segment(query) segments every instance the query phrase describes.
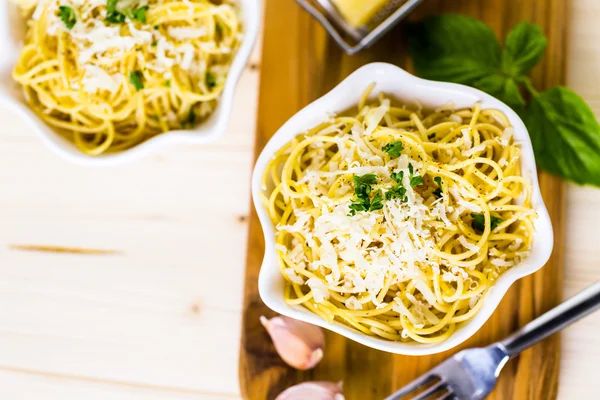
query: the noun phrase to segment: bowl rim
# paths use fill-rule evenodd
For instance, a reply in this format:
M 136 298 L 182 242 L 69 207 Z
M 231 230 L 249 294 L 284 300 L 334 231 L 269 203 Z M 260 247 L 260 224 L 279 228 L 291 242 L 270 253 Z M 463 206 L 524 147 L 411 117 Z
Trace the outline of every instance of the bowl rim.
M 493 313 L 512 284 L 517 280 L 533 273 L 545 265 L 552 253 L 554 240 L 552 226 L 548 212 L 541 196 L 531 141 L 527 129 L 518 115 L 504 103 L 481 91 L 464 85 L 426 80 L 412 75 L 395 65 L 384 63 L 371 63 L 359 68 L 328 93 L 308 105 L 293 116 L 271 137 L 257 159 L 252 177 L 252 194 L 253 202 L 263 230 L 265 250 L 258 281 L 259 294 L 266 306 L 280 314 L 323 327 L 369 347 L 387 352 L 406 355 L 427 355 L 446 351 L 462 343 L 478 331 Z M 334 109 L 346 95 L 356 99 L 355 104 L 365 88 L 385 75 L 391 76 L 395 79 L 424 91 L 451 93 L 476 98 L 481 103 L 483 108 L 494 108 L 504 112 L 511 123 L 522 149 L 522 165 L 524 174 L 529 173 L 532 185 L 532 204 L 539 217 L 535 221 L 536 232 L 530 256 L 519 264 L 502 274 L 485 296 L 483 306 L 473 318 L 461 326 L 446 340 L 437 344 L 403 343 L 372 337 L 359 332 L 337 321 L 330 323 L 300 306 L 289 306 L 284 302 L 282 296 L 275 295 L 273 271 L 279 274 L 279 283 L 283 282 L 276 257 L 274 238 L 274 227 L 260 197 L 262 176 L 268 162 L 281 146 L 306 129 L 311 127 L 311 122 L 318 118 L 326 119 L 327 113 L 347 111 L 348 107 L 341 109 Z M 380 92 L 395 94 L 376 86 L 371 96 Z M 414 94 L 414 100 L 418 101 L 424 94 Z M 305 129 L 298 129 L 299 125 Z
M 211 142 L 221 137 L 226 131 L 231 117 L 236 89 L 245 67 L 248 63 L 259 34 L 262 15 L 262 7 L 259 0 L 239 0 L 240 17 L 244 26 L 244 36 L 242 42 L 233 59 L 222 92 L 219 97 L 216 109 L 206 122 L 212 118 L 216 118 L 209 128 L 203 122 L 192 130 L 171 130 L 155 136 L 129 149 L 120 152 L 97 156 L 91 156 L 84 153 L 75 148 L 72 143 L 64 139 L 49 126 L 28 106 L 15 97 L 0 89 L 0 103 L 20 116 L 34 133 L 40 137 L 43 143 L 55 153 L 68 161 L 79 165 L 97 167 L 112 166 L 134 161 L 155 152 L 161 147 L 168 144 L 203 144 Z M 7 4 L 11 0 L 0 0 L 5 4 L 0 5 L 0 19 L 4 20 L 3 24 L 8 25 L 9 7 L 16 6 Z M 9 43 L 3 43 L 7 50 L 20 52 L 20 48 L 16 49 Z M 7 68 L 11 71 L 14 66 L 14 62 L 12 58 Z M 8 34 L 8 28 L 4 26 L 4 33 Z

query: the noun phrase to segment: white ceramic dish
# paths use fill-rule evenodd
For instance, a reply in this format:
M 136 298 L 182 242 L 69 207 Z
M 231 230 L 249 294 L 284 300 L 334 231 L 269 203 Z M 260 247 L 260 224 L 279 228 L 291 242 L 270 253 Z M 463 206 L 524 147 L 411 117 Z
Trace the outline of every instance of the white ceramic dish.
M 80 164 L 94 166 L 110 165 L 137 159 L 154 151 L 161 146 L 170 143 L 191 143 L 200 144 L 212 141 L 219 137 L 225 132 L 231 115 L 234 95 L 238 80 L 250 56 L 251 51 L 258 35 L 262 9 L 260 0 L 239 0 L 244 34 L 244 39 L 234 59 L 215 112 L 205 121 L 192 130 L 180 130 L 170 131 L 156 136 L 131 149 L 118 153 L 94 157 L 82 153 L 70 142 L 64 139 L 38 117 L 25 102 L 21 88 L 13 81 L 11 74 L 21 49 L 25 32 L 24 21 L 16 5 L 7 0 L 0 0 L 0 103 L 22 116 L 48 147 L 70 161 Z
M 504 103 L 478 90 L 462 85 L 430 81 L 418 78 L 393 65 L 381 63 L 373 63 L 358 69 L 334 89 L 296 114 L 281 127 L 267 144 L 258 159 L 253 173 L 252 186 L 253 199 L 265 236 L 266 249 L 259 278 L 259 294 L 267 306 L 278 313 L 326 328 L 370 347 L 389 352 L 410 355 L 422 355 L 442 352 L 460 344 L 474 334 L 492 314 L 513 282 L 540 269 L 549 259 L 553 246 L 553 235 L 551 222 L 540 193 L 532 145 L 527 131 L 521 119 Z M 523 173 L 531 179 L 533 187 L 533 206 L 539 216 L 535 223 L 536 234 L 530 256 L 521 263 L 503 274 L 487 295 L 483 307 L 475 317 L 458 329 L 448 340 L 435 345 L 393 342 L 365 335 L 338 322 L 329 323 L 300 306 L 290 306 L 285 303 L 283 297 L 284 282 L 276 259 L 274 228 L 269 216 L 260 199 L 261 179 L 267 163 L 276 151 L 298 134 L 313 127 L 327 119 L 329 113 L 340 113 L 356 106 L 363 91 L 373 81 L 376 85 L 370 97 L 377 96 L 381 91 L 406 104 L 420 102 L 426 107 L 436 107 L 453 103 L 458 108 L 471 106 L 478 101 L 483 108 L 493 108 L 503 111 L 509 119 L 515 131 L 515 137 L 522 145 L 522 161 Z

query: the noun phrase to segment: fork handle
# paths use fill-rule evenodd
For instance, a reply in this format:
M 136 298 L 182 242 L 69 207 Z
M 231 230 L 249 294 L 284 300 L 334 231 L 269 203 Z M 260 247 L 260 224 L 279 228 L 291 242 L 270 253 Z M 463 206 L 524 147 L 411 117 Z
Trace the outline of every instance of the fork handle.
M 600 281 L 599 281 L 532 321 L 516 332 L 500 342 L 509 357 L 516 355 L 551 335 L 573 323 L 596 310 L 600 307 Z

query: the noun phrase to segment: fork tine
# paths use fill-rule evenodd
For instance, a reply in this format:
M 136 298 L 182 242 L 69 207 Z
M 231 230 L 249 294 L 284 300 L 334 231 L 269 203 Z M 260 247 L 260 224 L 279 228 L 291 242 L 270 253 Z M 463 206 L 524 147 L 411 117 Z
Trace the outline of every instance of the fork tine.
M 433 395 L 447 388 L 446 384 L 445 382 L 440 380 L 440 381 L 428 388 L 420 394 L 412 399 L 413 400 L 424 400 L 429 398 Z
M 430 382 L 437 377 L 433 375 L 429 373 L 422 375 L 409 383 L 391 395 L 384 399 L 386 400 L 397 400 L 402 398 L 411 393 Z
M 458 400 L 456 396 L 455 396 L 453 392 L 448 392 L 442 395 L 442 396 L 437 398 L 436 400 Z

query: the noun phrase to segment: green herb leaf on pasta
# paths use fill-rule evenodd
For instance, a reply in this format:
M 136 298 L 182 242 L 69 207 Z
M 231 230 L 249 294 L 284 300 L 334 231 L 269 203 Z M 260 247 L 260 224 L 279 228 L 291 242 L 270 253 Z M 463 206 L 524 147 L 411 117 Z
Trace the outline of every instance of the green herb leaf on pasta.
M 188 114 L 188 115 L 187 119 L 182 122 L 182 127 L 189 129 L 194 127 L 196 122 L 196 116 L 195 112 L 193 108 L 191 108 Z
M 414 175 L 410 177 L 410 183 L 411 187 L 414 187 L 419 186 L 424 184 L 424 181 L 422 176 L 418 175 Z
M 522 22 L 515 27 L 508 35 L 506 39 L 502 55 L 502 71 L 509 76 L 517 78 L 530 72 L 533 67 L 539 63 L 547 46 L 547 41 L 541 29 L 538 25 L 526 22 Z
M 210 72 L 207 72 L 206 75 L 205 79 L 207 87 L 211 89 L 215 87 L 217 83 L 217 79 L 216 79 L 215 75 Z
M 472 225 L 473 228 L 476 232 L 481 233 L 485 230 L 485 218 L 483 214 L 475 214 L 471 214 L 472 218 L 473 218 Z M 490 214 L 491 230 L 494 230 L 499 224 L 503 222 L 503 220 Z
M 146 19 L 146 12 L 149 8 L 150 7 L 146 5 L 133 10 L 129 10 L 126 12 L 128 17 L 132 20 L 137 20 L 144 24 L 146 24 L 147 20 Z
M 400 172 L 395 172 L 391 173 L 391 178 L 398 183 L 401 183 L 404 175 L 404 172 L 402 171 L 398 171 Z
M 406 188 L 403 187 L 402 184 L 400 184 L 386 192 L 386 200 L 390 200 L 398 198 L 399 199 L 404 202 L 408 201 L 407 200 L 406 193 Z
M 442 186 L 442 178 L 438 176 L 434 178 L 434 182 L 438 185 L 438 188 L 433 191 L 433 193 L 435 196 L 439 198 L 442 197 L 443 193 Z
M 125 20 L 125 15 L 116 9 L 116 5 L 119 0 L 107 0 L 106 9 L 106 21 L 110 23 L 117 24 L 123 23 Z
M 564 87 L 555 87 L 534 97 L 526 116 L 526 122 L 531 138 L 537 163 L 542 168 L 562 177 L 580 184 L 593 184 L 600 187 L 600 127 L 590 107 L 576 93 Z
M 58 15 L 65 25 L 69 30 L 72 29 L 75 24 L 77 20 L 77 17 L 75 12 L 71 7 L 65 6 L 59 6 L 59 8 Z
M 377 180 L 377 176 L 375 174 L 371 173 L 372 174 L 367 174 L 360 176 L 353 176 L 353 179 L 355 183 L 355 185 L 371 185 L 376 184 Z
M 377 180 L 377 176 L 374 174 L 366 174 L 362 176 L 353 176 L 353 180 L 355 185 L 355 190 L 356 199 L 352 201 L 349 207 L 350 210 L 349 215 L 354 216 L 357 212 L 364 211 L 375 211 L 383 208 L 383 198 L 381 191 L 377 191 L 372 200 L 371 200 L 369 196 L 372 190 L 372 185 L 376 184 Z
M 379 210 L 383 208 L 383 201 L 384 199 L 381 194 L 381 191 L 378 191 L 373 198 L 370 205 L 369 210 L 370 211 L 374 211 Z
M 385 145 L 382 149 L 384 152 L 388 153 L 391 158 L 397 158 L 400 156 L 401 152 L 404 148 L 402 142 L 400 141 L 394 141 L 396 142 L 391 142 Z
M 498 71 L 501 65 L 501 49 L 495 34 L 489 26 L 482 22 L 466 16 L 451 14 L 446 14 L 427 18 L 419 23 L 409 26 L 408 30 L 409 38 L 409 43 L 415 69 L 420 76 L 429 79 L 454 82 L 465 84 L 472 84 L 478 80 Z
M 129 80 L 131 84 L 135 87 L 136 91 L 138 91 L 144 88 L 143 79 L 143 75 L 141 71 L 131 71 L 129 75 Z
M 358 212 L 368 211 L 368 205 L 365 205 L 363 201 L 354 201 L 350 204 L 349 208 L 350 210 L 349 215 L 353 216 Z

